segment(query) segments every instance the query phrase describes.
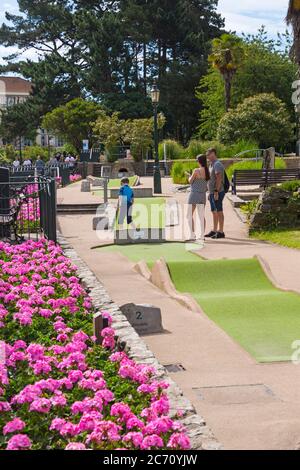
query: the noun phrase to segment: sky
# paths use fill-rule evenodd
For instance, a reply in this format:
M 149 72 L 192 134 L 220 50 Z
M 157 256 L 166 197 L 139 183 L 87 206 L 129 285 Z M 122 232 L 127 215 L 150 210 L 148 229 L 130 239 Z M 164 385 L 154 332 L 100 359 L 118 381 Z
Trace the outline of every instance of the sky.
M 246 33 L 255 34 L 261 25 L 265 25 L 270 36 L 276 36 L 278 32 L 284 32 L 286 29 L 286 25 L 284 19 L 286 15 L 288 3 L 288 0 L 219 0 L 218 10 L 226 20 L 226 29 L 234 31 L 238 33 Z
M 219 0 L 218 10 L 226 20 L 226 29 L 240 33 L 246 33 L 255 34 L 261 25 L 265 25 L 270 36 L 275 37 L 278 32 L 284 32 L 286 28 L 284 20 L 287 10 L 288 0 Z M 18 4 L 17 0 L 0 0 L 0 24 L 5 20 L 4 12 L 8 11 L 15 14 L 18 10 Z M 1 57 L 9 54 L 15 52 L 14 49 L 6 49 L 2 46 L 0 46 L 0 64 L 3 63 Z M 34 57 L 33 51 L 27 51 L 22 57 L 23 59 L 29 57 Z

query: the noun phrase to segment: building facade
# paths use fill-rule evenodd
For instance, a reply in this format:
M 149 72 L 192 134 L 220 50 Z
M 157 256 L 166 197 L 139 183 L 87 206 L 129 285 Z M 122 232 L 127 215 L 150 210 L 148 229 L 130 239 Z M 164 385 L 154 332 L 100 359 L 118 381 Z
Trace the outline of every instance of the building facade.
M 6 76 L 0 76 L 0 119 L 1 117 L 1 110 L 6 110 L 9 106 L 13 106 L 25 102 L 32 92 L 32 83 L 20 77 Z M 45 147 L 52 147 L 56 148 L 61 147 L 65 144 L 62 139 L 56 136 L 49 135 L 44 129 L 37 129 L 37 135 L 35 142 L 22 138 L 21 146 L 39 145 Z M 3 144 L 2 140 L 0 135 L 0 143 Z M 20 143 L 15 144 L 19 147 Z

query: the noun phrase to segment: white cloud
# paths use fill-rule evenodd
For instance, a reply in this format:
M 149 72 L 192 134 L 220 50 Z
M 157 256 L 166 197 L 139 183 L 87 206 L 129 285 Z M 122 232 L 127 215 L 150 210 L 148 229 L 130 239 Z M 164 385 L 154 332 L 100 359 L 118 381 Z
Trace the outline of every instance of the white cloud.
M 235 0 L 219 0 L 219 5 L 218 9 L 226 21 L 226 29 L 236 31 L 239 33 L 256 33 L 262 24 L 265 25 L 267 30 L 270 35 L 276 35 L 277 32 L 284 32 L 286 29 L 285 17 L 288 3 L 287 0 L 243 0 L 239 2 Z

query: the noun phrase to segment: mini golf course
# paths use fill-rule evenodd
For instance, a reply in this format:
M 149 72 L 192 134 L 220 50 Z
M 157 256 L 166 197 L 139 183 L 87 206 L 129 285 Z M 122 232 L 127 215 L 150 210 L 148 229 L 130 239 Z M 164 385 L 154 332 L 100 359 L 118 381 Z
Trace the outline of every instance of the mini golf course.
M 176 287 L 179 292 L 192 294 L 206 314 L 210 318 L 259 362 L 271 362 L 290 361 L 293 352 L 292 347 L 293 342 L 300 339 L 300 295 L 293 293 L 284 292 L 274 287 L 267 277 L 256 259 L 236 260 L 205 261 L 196 255 L 185 250 L 185 244 L 175 243 L 169 243 L 160 245 L 145 245 L 118 247 L 114 246 L 102 248 L 98 250 L 120 252 L 133 261 L 145 260 L 151 268 L 157 259 L 163 256 L 168 264 L 171 277 Z M 199 341 L 202 333 L 199 332 Z

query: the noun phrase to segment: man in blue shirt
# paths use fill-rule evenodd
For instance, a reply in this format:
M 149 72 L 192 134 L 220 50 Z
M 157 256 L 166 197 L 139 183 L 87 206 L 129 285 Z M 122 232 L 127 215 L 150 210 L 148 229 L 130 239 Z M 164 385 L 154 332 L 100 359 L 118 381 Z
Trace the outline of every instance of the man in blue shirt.
M 134 193 L 132 189 L 129 185 L 129 179 L 125 177 L 121 181 L 121 187 L 119 193 L 119 201 L 118 205 L 119 213 L 119 224 L 121 227 L 124 223 L 125 219 L 127 220 L 127 224 L 132 226 L 135 230 L 135 227 L 133 223 L 132 212 L 134 201 Z

